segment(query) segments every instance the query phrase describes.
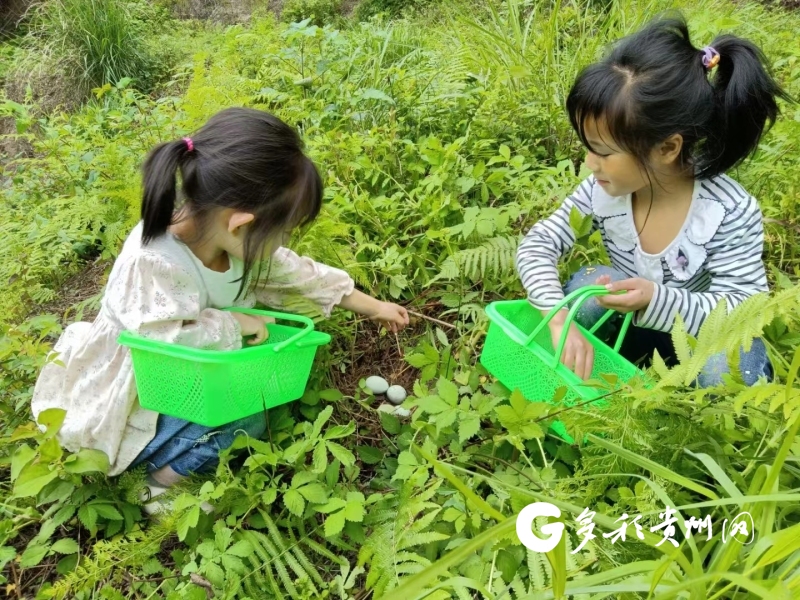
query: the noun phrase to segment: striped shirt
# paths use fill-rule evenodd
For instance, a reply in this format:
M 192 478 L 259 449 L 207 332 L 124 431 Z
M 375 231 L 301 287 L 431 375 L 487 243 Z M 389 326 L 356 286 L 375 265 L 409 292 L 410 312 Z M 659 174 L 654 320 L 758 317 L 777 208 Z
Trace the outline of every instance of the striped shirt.
M 641 249 L 632 214 L 631 196 L 611 197 L 589 176 L 550 217 L 539 222 L 529 231 L 517 251 L 516 266 L 531 303 L 538 309 L 550 310 L 565 296 L 558 278 L 557 263 L 574 245 L 575 235 L 570 225 L 570 214 L 574 206 L 582 215 L 592 215 L 592 230 L 599 230 L 613 267 L 630 277 L 642 277 L 656 283 L 650 306 L 636 313 L 634 322 L 637 326 L 667 332 L 672 328 L 676 315 L 680 314 L 689 332 L 696 336 L 706 316 L 724 298 L 729 310 L 750 296 L 769 290 L 762 258 L 764 239 L 761 211 L 755 199 L 729 177 L 722 175 L 706 180 L 696 180 L 692 202 L 685 223 L 671 244 L 659 254 L 648 254 Z

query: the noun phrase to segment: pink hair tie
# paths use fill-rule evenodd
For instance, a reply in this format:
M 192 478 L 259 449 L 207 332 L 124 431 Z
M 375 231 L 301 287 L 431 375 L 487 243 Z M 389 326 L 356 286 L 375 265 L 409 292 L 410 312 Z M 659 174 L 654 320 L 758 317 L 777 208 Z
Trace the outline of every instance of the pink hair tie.
M 185 142 L 187 146 L 187 151 L 191 153 L 194 149 L 194 145 L 192 139 L 189 137 L 184 137 L 183 139 Z

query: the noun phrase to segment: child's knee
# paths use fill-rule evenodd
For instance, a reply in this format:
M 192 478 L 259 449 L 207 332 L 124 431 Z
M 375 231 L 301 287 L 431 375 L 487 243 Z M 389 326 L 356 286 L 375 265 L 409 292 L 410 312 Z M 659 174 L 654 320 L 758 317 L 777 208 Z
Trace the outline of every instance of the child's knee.
M 596 285 L 597 279 L 602 276 L 608 276 L 611 281 L 619 281 L 627 278 L 623 273 L 605 265 L 597 265 L 595 266 L 583 267 L 573 275 L 564 287 L 564 293 L 567 295 L 581 288 L 592 285 Z M 605 313 L 607 309 L 603 308 L 594 297 L 583 302 L 576 314 L 575 319 L 578 323 L 584 327 L 589 328 L 595 324 Z
M 752 386 L 762 377 L 771 380 L 773 374 L 766 347 L 762 339 L 757 338 L 752 341 L 750 350 L 745 352 L 743 348 L 740 351 L 740 369 L 743 381 L 747 386 Z
M 253 415 L 235 421 L 225 426 L 226 430 L 231 433 L 231 444 L 236 435 L 245 433 L 250 437 L 255 438 L 259 438 L 266 432 L 266 416 L 264 412 L 260 412 Z
M 765 344 L 759 337 L 753 340 L 749 352 L 740 347 L 739 356 L 739 372 L 745 385 L 750 386 L 755 385 L 761 377 L 771 380 L 772 376 L 772 367 L 768 357 Z M 698 386 L 702 388 L 715 387 L 723 383 L 723 375 L 731 373 L 726 353 L 722 352 L 712 356 L 707 362 L 697 379 Z
M 608 276 L 611 281 L 620 281 L 628 278 L 625 274 L 611 267 L 603 265 L 594 265 L 580 268 L 576 273 L 571 276 L 564 288 L 566 294 L 570 293 L 582 287 L 596 284 L 597 279 L 602 276 Z
M 715 387 L 721 384 L 723 380 L 723 375 L 730 373 L 730 369 L 728 365 L 726 353 L 722 352 L 712 356 L 705 364 L 697 379 L 697 385 L 701 388 L 708 388 Z

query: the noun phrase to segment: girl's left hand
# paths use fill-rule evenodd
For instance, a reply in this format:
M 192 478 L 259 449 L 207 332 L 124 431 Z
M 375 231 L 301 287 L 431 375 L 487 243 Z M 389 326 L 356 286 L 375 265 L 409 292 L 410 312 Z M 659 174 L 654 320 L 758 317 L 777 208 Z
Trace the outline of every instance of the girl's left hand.
M 596 283 L 605 286 L 612 294 L 597 297 L 598 304 L 607 309 L 612 309 L 624 313 L 639 311 L 647 308 L 652 300 L 655 285 L 652 281 L 642 278 L 633 278 L 615 282 L 610 282 L 609 276 L 601 276 Z M 620 291 L 625 291 L 625 294 L 614 294 Z
M 368 316 L 371 320 L 377 322 L 385 327 L 389 331 L 396 333 L 400 331 L 409 324 L 409 317 L 405 308 L 396 304 L 387 302 L 380 302 L 376 311 Z

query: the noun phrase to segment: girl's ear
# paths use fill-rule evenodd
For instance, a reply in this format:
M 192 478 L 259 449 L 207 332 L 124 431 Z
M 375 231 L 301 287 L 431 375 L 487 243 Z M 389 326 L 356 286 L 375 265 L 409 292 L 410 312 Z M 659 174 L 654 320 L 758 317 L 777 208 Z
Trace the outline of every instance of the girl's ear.
M 230 233 L 236 234 L 240 228 L 252 222 L 255 217 L 252 213 L 242 212 L 232 212 L 228 219 L 227 228 Z
M 656 149 L 657 159 L 665 166 L 672 164 L 678 159 L 681 153 L 684 141 L 680 134 L 673 134 L 661 143 L 661 145 Z

